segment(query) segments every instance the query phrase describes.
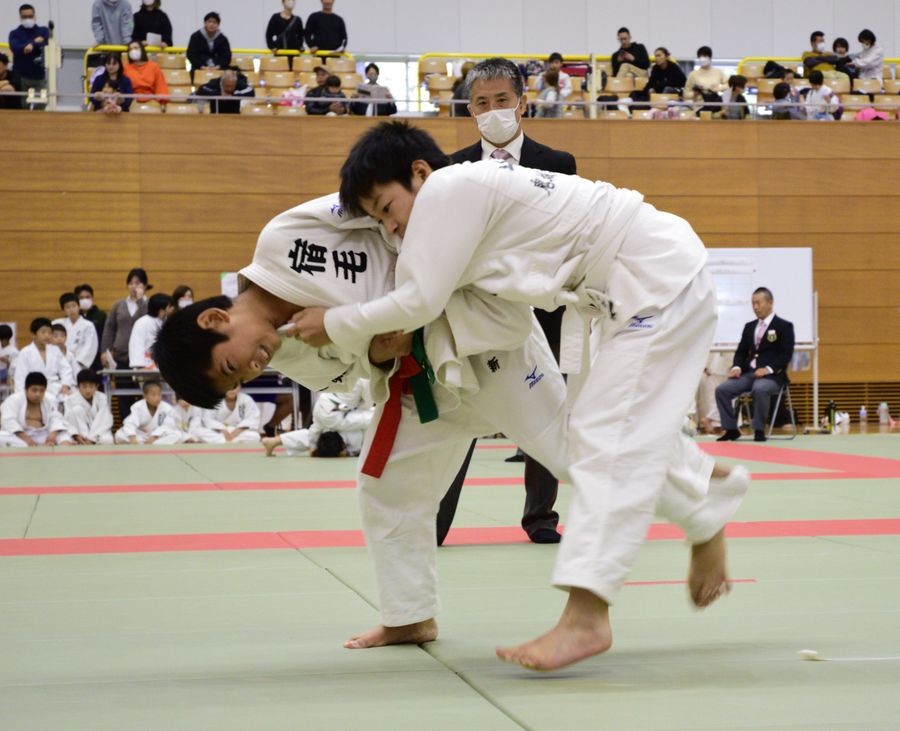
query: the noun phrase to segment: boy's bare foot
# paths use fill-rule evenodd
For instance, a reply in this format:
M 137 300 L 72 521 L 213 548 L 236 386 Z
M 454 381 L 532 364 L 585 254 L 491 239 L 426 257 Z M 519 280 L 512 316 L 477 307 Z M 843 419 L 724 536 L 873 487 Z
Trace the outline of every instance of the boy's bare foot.
M 352 637 L 342 645 L 347 649 L 362 649 L 400 644 L 422 644 L 436 640 L 438 635 L 438 627 L 435 619 L 429 619 L 424 621 L 404 626 L 390 627 L 379 625 L 366 632 Z
M 688 583 L 691 598 L 696 607 L 704 608 L 729 592 L 731 587 L 728 579 L 726 565 L 726 550 L 724 528 L 711 539 L 705 543 L 693 545 Z
M 512 648 L 497 648 L 496 653 L 499 659 L 533 670 L 548 671 L 558 669 L 609 650 L 612 644 L 612 635 L 607 603 L 587 590 L 574 588 L 570 592 L 569 599 L 558 624 L 547 633 L 531 641 Z
M 280 440 L 276 437 L 264 437 L 260 440 L 262 444 L 265 449 L 267 458 L 274 456 L 273 453 L 276 447 L 280 445 Z

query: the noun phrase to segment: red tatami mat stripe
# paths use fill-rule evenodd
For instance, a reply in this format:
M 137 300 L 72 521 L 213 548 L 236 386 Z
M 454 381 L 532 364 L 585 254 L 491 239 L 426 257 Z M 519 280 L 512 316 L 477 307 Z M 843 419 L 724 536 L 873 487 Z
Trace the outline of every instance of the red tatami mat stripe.
M 802 466 L 851 473 L 855 476 L 862 475 L 872 478 L 885 478 L 900 477 L 900 460 L 895 459 L 798 449 L 793 447 L 783 448 L 757 444 L 747 444 L 731 442 L 704 442 L 699 446 L 710 455 L 738 460 L 795 466 Z
M 205 551 L 268 549 L 292 549 L 359 547 L 364 545 L 362 532 L 354 530 L 304 531 L 158 535 L 11 539 L 0 539 L 0 556 L 18 556 Z M 830 520 L 741 522 L 729 524 L 725 534 L 732 538 L 767 538 L 872 535 L 900 535 L 900 519 L 861 519 L 857 520 Z M 490 527 L 486 528 L 457 528 L 450 531 L 446 545 L 483 545 L 525 543 L 528 539 L 519 527 Z M 653 524 L 648 533 L 648 540 L 682 540 L 684 534 L 676 527 L 666 524 Z

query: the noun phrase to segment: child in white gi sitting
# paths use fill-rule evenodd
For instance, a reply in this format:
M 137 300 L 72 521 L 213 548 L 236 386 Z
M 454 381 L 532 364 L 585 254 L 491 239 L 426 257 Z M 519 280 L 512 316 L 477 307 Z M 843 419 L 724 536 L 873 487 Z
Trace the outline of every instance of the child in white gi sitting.
M 48 318 L 40 317 L 32 321 L 30 328 L 33 338 L 33 342 L 21 350 L 16 360 L 14 378 L 16 391 L 20 392 L 24 391 L 26 378 L 32 372 L 41 372 L 47 380 L 47 392 L 50 397 L 67 396 L 75 386 L 74 375 L 68 362 L 61 351 L 52 342 L 52 323 Z
M 130 412 L 123 422 L 122 427 L 115 433 L 115 441 L 119 444 L 153 444 L 158 438 L 157 432 L 161 428 L 166 417 L 173 408 L 170 404 L 162 400 L 162 390 L 160 384 L 156 381 L 149 380 L 144 382 L 142 389 L 144 398 L 132 404 Z
M 113 419 L 106 395 L 99 390 L 100 378 L 98 374 L 88 369 L 82 369 L 77 375 L 77 391 L 69 395 L 64 403 L 65 418 L 75 443 L 82 445 L 97 444 L 110 445 L 114 443 L 112 431 Z
M 68 331 L 64 325 L 57 322 L 51 325 L 51 338 L 50 343 L 58 348 L 66 362 L 74 378 L 84 367 L 78 361 L 73 352 L 68 347 Z
M 212 433 L 204 441 L 211 443 L 253 443 L 261 441 L 259 433 L 261 416 L 259 407 L 251 396 L 242 392 L 239 386 L 228 391 L 222 401 L 213 409 L 203 409 L 203 426 Z
M 15 393 L 7 398 L 0 407 L 0 445 L 19 447 L 68 445 L 73 443 L 66 427 L 66 422 L 58 410 L 55 399 L 47 395 L 47 377 L 42 373 L 36 371 L 28 374 L 23 383 L 23 390 Z
M 12 328 L 8 325 L 4 324 L 0 326 L 0 385 L 7 384 L 14 369 L 16 358 L 19 352 L 14 342 L 12 342 L 13 335 Z
M 162 426 L 154 432 L 156 437 L 155 443 L 161 445 L 170 445 L 186 443 L 207 443 L 214 442 L 219 433 L 203 426 L 204 409 L 193 406 L 183 399 L 178 398 L 176 393 L 176 404 L 171 409 L 163 421 Z

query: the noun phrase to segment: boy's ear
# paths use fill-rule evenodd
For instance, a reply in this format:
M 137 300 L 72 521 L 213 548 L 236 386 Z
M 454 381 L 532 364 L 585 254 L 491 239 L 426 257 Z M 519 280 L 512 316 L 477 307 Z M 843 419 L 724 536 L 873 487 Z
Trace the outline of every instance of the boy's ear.
M 225 326 L 230 323 L 230 315 L 227 310 L 219 308 L 208 308 L 200 313 L 197 317 L 197 324 L 201 329 L 206 330 L 220 331 Z

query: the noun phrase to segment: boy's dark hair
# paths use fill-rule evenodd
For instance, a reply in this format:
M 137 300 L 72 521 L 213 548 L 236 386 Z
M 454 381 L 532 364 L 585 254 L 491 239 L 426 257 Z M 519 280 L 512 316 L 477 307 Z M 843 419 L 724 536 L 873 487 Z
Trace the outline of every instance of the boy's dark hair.
M 868 29 L 864 29 L 859 33 L 858 38 L 858 42 L 866 42 L 870 43 L 874 45 L 876 41 L 876 36 L 872 31 Z
M 630 30 L 626 27 L 623 26 L 618 29 L 617 34 L 626 33 L 631 36 Z
M 153 360 L 158 367 L 162 376 L 183 399 L 194 405 L 204 408 L 214 408 L 224 397 L 226 392 L 220 391 L 208 374 L 212 362 L 211 355 L 214 346 L 228 340 L 227 336 L 212 330 L 201 328 L 197 321 L 199 315 L 208 308 L 230 309 L 233 303 L 229 297 L 222 295 L 199 301 L 175 313 L 165 321 L 151 350 Z
M 66 328 L 60 323 L 51 323 L 51 330 L 54 332 L 62 332 L 67 334 Z
M 326 79 L 325 86 L 328 87 L 336 87 L 334 86 L 341 87 L 341 81 L 340 77 L 333 75 L 329 75 Z
M 92 370 L 86 368 L 79 371 L 79 372 L 76 378 L 77 385 L 80 385 L 84 383 L 92 383 L 99 386 L 101 382 L 101 380 L 98 374 Z
M 75 302 L 73 303 L 78 304 L 78 299 L 76 295 L 72 292 L 67 292 L 60 295 L 59 300 L 59 306 L 61 310 L 64 309 L 65 305 L 70 302 Z
M 4 53 L 0 52 L 0 63 L 4 64 L 5 65 L 9 65 L 9 57 Z
M 35 13 L 35 8 L 30 4 L 23 4 L 19 6 L 18 12 L 21 14 L 23 11 L 30 10 Z
M 149 379 L 144 381 L 141 387 L 142 393 L 146 394 L 150 388 L 156 387 L 161 389 L 162 387 L 161 383 L 157 380 L 153 379 Z
M 32 371 L 25 377 L 25 390 L 33 386 L 42 386 L 46 388 L 48 384 L 46 376 L 41 371 Z
M 822 71 L 815 70 L 810 72 L 809 77 L 809 82 L 812 84 L 820 85 L 824 83 L 824 77 Z
M 786 99 L 790 93 L 791 87 L 788 83 L 782 82 L 775 85 L 773 89 L 773 95 L 776 100 Z
M 549 55 L 548 60 L 548 64 L 555 61 L 559 61 L 561 64 L 564 60 L 562 54 L 558 52 L 554 52 Z
M 76 295 L 80 294 L 82 291 L 86 291 L 90 293 L 91 297 L 95 296 L 94 295 L 94 290 L 90 284 L 84 283 L 86 284 L 81 284 L 76 286 L 73 291 Z
M 811 32 L 810 38 L 810 42 L 814 42 L 818 37 L 820 37 L 824 38 L 825 35 L 823 31 L 818 30 Z
M 148 285 L 148 276 L 146 272 L 143 268 L 136 267 L 131 269 L 126 276 L 126 285 L 130 282 L 132 278 L 137 277 L 142 284 L 148 289 L 150 288 Z
M 30 331 L 32 334 L 36 334 L 38 330 L 44 327 L 52 327 L 52 324 L 49 318 L 43 317 L 38 317 L 33 320 L 30 325 Z
M 221 17 L 217 12 L 213 11 L 207 13 L 204 17 L 204 22 L 211 19 L 215 19 L 217 23 L 221 24 Z
M 4 324 L 0 324 L 0 340 L 8 340 L 12 339 L 13 334 L 12 329 L 9 325 Z
M 742 75 L 735 74 L 731 76 L 728 81 L 729 86 L 732 90 L 739 87 L 742 88 L 746 88 L 747 84 L 747 79 Z
M 373 62 L 371 62 L 365 67 L 364 72 L 367 73 L 370 69 L 374 68 L 376 72 L 380 75 L 380 70 L 377 64 Z
M 712 49 L 708 46 L 701 46 L 697 51 L 697 57 L 707 56 L 711 58 L 713 54 Z
M 318 438 L 314 456 L 325 458 L 331 458 L 340 457 L 345 448 L 345 442 L 339 433 L 334 431 L 328 431 L 322 433 Z
M 409 191 L 411 187 L 412 176 L 411 165 L 416 160 L 424 160 L 434 170 L 448 166 L 451 162 L 428 133 L 405 122 L 383 122 L 367 131 L 355 144 L 341 169 L 340 199 L 344 207 L 353 214 L 364 215 L 360 202 L 362 198 L 368 196 L 375 184 L 396 181 Z
M 841 47 L 849 51 L 849 42 L 844 37 L 839 37 L 834 40 L 832 45 L 832 49 L 836 52 L 838 47 Z
M 162 293 L 158 293 L 151 296 L 148 301 L 147 310 L 148 314 L 152 317 L 158 317 L 159 313 L 164 310 L 172 304 L 172 297 L 167 294 Z
M 764 287 L 759 287 L 753 291 L 753 295 L 760 294 L 764 294 L 771 301 L 775 301 L 772 292 L 768 288 Z

